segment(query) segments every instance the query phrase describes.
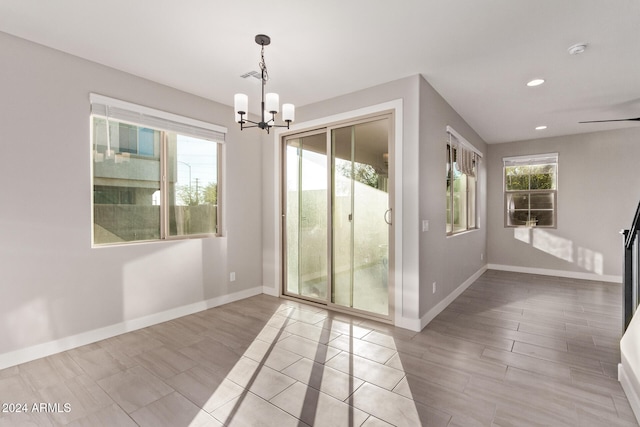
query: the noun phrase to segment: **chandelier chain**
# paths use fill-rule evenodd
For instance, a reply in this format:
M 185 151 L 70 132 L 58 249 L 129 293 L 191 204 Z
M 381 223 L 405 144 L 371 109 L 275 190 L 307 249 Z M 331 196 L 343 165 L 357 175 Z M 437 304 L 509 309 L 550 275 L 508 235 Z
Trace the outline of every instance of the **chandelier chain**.
M 264 44 L 262 44 L 261 53 L 261 61 L 259 62 L 259 66 L 262 72 L 262 77 L 265 82 L 269 80 L 269 78 L 266 63 L 264 57 Z

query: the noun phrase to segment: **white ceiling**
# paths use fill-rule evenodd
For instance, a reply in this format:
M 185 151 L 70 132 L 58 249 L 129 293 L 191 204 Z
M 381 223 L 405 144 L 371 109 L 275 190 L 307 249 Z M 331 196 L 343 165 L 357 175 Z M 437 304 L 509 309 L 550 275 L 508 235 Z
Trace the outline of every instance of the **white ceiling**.
M 489 143 L 494 143 L 578 133 L 640 125 L 637 121 L 602 124 L 578 124 L 577 121 L 640 117 L 640 0 L 326 0 L 313 2 L 300 0 L 242 1 L 201 0 L 55 0 L 0 0 L 0 30 L 38 43 L 229 105 L 235 92 L 249 93 L 251 106 L 260 98 L 259 80 L 238 77 L 247 71 L 258 70 L 259 48 L 253 37 L 260 32 L 271 36 L 272 44 L 264 49 L 271 79 L 267 88 L 280 94 L 281 100 L 301 106 L 415 74 L 422 74 L 468 123 Z M 567 48 L 580 41 L 589 45 L 582 55 L 568 55 Z M 536 76 L 546 79 L 544 86 L 529 88 L 524 84 Z M 537 125 L 548 125 L 546 131 L 534 131 Z

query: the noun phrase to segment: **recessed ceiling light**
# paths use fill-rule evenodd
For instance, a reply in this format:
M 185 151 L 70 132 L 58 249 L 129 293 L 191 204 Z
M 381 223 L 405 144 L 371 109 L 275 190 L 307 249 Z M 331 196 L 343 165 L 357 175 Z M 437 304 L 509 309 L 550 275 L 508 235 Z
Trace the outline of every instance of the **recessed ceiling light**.
M 574 55 L 580 54 L 584 52 L 587 48 L 587 44 L 585 43 L 579 43 L 569 47 L 568 50 L 569 54 Z
M 546 81 L 543 79 L 533 79 L 527 83 L 527 86 L 532 87 L 538 86 L 544 83 Z
M 540 125 L 542 126 L 538 126 L 534 129 L 539 130 L 543 130 L 547 129 L 547 126 L 545 125 Z

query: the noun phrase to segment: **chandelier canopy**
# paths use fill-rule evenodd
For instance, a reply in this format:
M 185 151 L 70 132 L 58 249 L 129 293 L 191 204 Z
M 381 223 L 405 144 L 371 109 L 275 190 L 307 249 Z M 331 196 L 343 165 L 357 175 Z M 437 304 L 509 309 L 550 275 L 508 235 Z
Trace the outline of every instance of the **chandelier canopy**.
M 261 61 L 258 63 L 261 70 L 261 84 L 262 88 L 261 111 L 261 119 L 259 123 L 248 119 L 248 95 L 240 93 L 234 95 L 234 99 L 235 121 L 239 123 L 242 131 L 245 128 L 258 127 L 269 132 L 272 127 L 284 127 L 289 128 L 290 123 L 294 121 L 295 113 L 295 108 L 293 104 L 282 104 L 282 120 L 287 124 L 281 125 L 275 124 L 276 114 L 280 112 L 279 97 L 278 93 L 265 93 L 265 86 L 269 78 L 267 68 L 264 57 L 264 46 L 269 45 L 271 41 L 269 36 L 262 34 L 255 35 L 255 42 L 261 46 Z M 247 127 L 246 123 L 252 123 Z

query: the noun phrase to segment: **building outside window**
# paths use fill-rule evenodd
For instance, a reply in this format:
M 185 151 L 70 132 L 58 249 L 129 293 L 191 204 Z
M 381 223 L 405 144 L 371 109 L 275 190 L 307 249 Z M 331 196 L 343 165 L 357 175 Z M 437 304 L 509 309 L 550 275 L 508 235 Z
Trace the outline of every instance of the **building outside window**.
M 557 179 L 558 157 L 557 153 L 510 157 L 503 159 L 504 169 L 504 189 L 505 227 L 536 227 L 557 228 Z
M 194 120 L 157 111 L 92 94 L 91 130 L 92 134 L 93 244 L 98 245 L 194 237 L 210 237 L 219 233 L 219 185 L 221 144 L 224 140 L 224 128 L 201 122 L 195 124 L 208 127 L 201 129 L 194 127 Z
M 446 228 L 447 236 L 478 228 L 477 223 L 477 193 L 478 165 L 481 155 L 474 147 L 451 128 L 447 127 L 449 141 L 447 145 L 446 162 L 447 183 L 446 192 Z

